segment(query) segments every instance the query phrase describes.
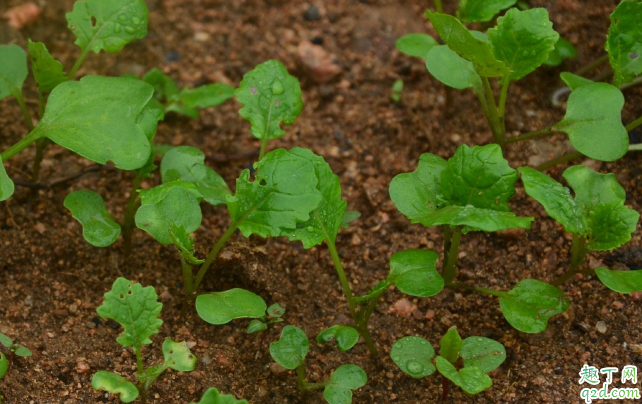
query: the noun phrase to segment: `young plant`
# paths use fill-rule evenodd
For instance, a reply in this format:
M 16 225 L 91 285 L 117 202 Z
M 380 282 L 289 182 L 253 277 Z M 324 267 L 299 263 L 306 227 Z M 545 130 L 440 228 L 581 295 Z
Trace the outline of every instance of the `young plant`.
M 271 343 L 269 348 L 272 358 L 280 365 L 289 370 L 297 370 L 297 386 L 301 392 L 307 392 L 315 390 L 324 389 L 323 394 L 324 399 L 330 404 L 350 404 L 352 400 L 352 391 L 360 388 L 367 383 L 367 376 L 364 370 L 358 366 L 350 364 L 339 366 L 326 381 L 315 383 L 307 382 L 305 359 L 309 351 L 309 341 L 304 331 L 295 326 L 289 325 L 283 328 L 280 339 Z
M 620 2 L 614 11 L 610 16 L 611 24 L 608 33 L 605 48 L 608 53 L 608 58 L 614 74 L 613 81 L 614 85 L 619 86 L 633 82 L 638 76 L 642 75 L 642 56 L 640 54 L 642 43 L 642 26 L 639 25 L 642 18 L 642 2 L 636 0 Z
M 0 333 L 0 379 L 2 379 L 6 373 L 10 370 L 13 359 L 13 357 L 27 357 L 32 356 L 32 352 L 27 348 L 21 345 L 17 344 L 9 337 L 4 334 Z M 0 402 L 2 402 L 2 398 L 0 393 Z
M 570 190 L 551 178 L 533 169 L 525 167 L 519 169 L 527 194 L 542 204 L 547 213 L 558 222 L 563 225 L 565 230 L 573 235 L 569 268 L 563 275 L 551 283 L 560 286 L 578 273 L 592 273 L 593 270 L 581 270 L 588 251 L 606 251 L 614 249 L 628 242 L 636 229 L 640 214 L 624 205 L 626 193 L 614 174 L 602 174 L 580 165 L 565 169 L 563 176 L 576 195 L 572 197 Z M 620 293 L 629 293 L 642 290 L 642 270 L 621 271 L 598 268 L 594 270 L 600 280 L 609 288 Z
M 201 400 L 197 403 L 190 403 L 193 404 L 249 404 L 247 400 L 237 400 L 234 396 L 225 394 L 221 394 L 216 388 L 209 388 L 204 394 Z
M 390 355 L 393 361 L 403 372 L 412 377 L 418 379 L 431 375 L 437 370 L 442 375 L 443 401 L 448 398 L 450 382 L 461 388 L 466 394 L 475 395 L 492 386 L 492 380 L 487 374 L 498 368 L 506 359 L 505 347 L 500 343 L 486 337 L 474 336 L 462 340 L 456 328 L 452 326 L 440 341 L 440 355 L 436 356 L 435 351 L 430 342 L 421 337 L 409 336 L 400 339 L 393 344 Z
M 122 402 L 128 403 L 133 401 L 140 396 L 142 403 L 146 403 L 148 390 L 159 377 L 168 369 L 185 372 L 194 370 L 197 359 L 190 351 L 185 342 L 175 342 L 169 338 L 164 341 L 162 348 L 164 360 L 161 364 L 145 367 L 143 362 L 142 347 L 152 343 L 150 337 L 158 332 L 163 322 L 159 318 L 162 306 L 153 287 L 144 287 L 139 284 L 134 284 L 124 278 L 118 278 L 114 283 L 111 290 L 105 294 L 104 303 L 96 310 L 102 318 L 114 320 L 125 329 L 116 340 L 125 348 L 131 347 L 136 357 L 137 369 L 136 375 L 137 383 L 133 383 L 118 374 L 106 371 L 98 371 L 92 378 L 92 387 L 96 390 L 104 390 L 110 393 L 119 395 Z

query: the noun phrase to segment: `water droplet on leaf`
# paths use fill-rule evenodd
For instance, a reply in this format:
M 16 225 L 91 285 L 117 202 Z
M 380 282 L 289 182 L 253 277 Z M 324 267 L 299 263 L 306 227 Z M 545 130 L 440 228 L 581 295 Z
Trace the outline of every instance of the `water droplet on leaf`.
M 272 90 L 273 94 L 278 95 L 283 94 L 284 90 L 284 86 L 282 82 L 278 80 L 275 80 L 272 84 Z
M 415 360 L 409 360 L 406 365 L 406 367 L 409 373 L 413 374 L 417 374 L 421 373 L 424 369 L 423 365 L 417 361 Z

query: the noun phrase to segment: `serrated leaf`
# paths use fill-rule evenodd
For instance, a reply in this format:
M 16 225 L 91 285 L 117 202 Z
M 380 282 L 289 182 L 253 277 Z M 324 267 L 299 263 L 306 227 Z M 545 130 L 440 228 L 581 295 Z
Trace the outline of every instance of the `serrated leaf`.
M 317 189 L 318 183 L 315 164 L 307 157 L 302 157 L 297 147 L 292 150 L 278 149 L 267 154 L 259 162 L 255 163 L 256 172 L 254 181 L 250 181 L 250 171 L 246 169 L 241 174 L 237 180 L 236 195 L 227 197 L 228 210 L 232 219 L 238 226 L 245 237 L 256 234 L 262 237 L 270 237 L 286 236 L 290 237 L 299 224 L 309 220 L 313 211 L 318 207 L 322 197 L 321 192 Z
M 20 357 L 28 357 L 32 356 L 32 351 L 27 348 L 23 346 L 19 345 L 15 348 L 14 354 Z
M 32 72 L 41 92 L 45 93 L 52 90 L 61 83 L 68 80 L 67 76 L 64 71 L 63 65 L 57 60 L 52 57 L 44 43 L 40 42 L 34 42 L 28 39 L 28 49 L 32 68 Z
M 535 8 L 523 11 L 513 7 L 503 16 L 498 18 L 496 27 L 488 31 L 489 42 L 492 44 L 495 57 L 503 62 L 510 71 L 508 77 L 512 80 L 519 80 L 533 71 L 547 60 L 549 55 L 553 50 L 559 38 L 559 34 L 554 29 L 547 10 L 543 8 Z
M 440 341 L 440 356 L 446 359 L 453 364 L 456 363 L 459 358 L 463 343 L 461 338 L 456 328 L 457 327 L 451 327 L 443 336 Z
M 168 100 L 179 94 L 179 88 L 175 81 L 158 68 L 153 68 L 143 76 L 143 80 L 154 87 L 154 96 L 159 100 Z
M 0 159 L 0 202 L 9 199 L 13 195 L 15 188 L 14 183 L 8 175 L 4 167 L 1 156 Z
M 187 346 L 185 341 L 180 342 L 176 342 L 168 338 L 164 342 L 162 348 L 164 359 L 163 367 L 170 368 L 175 370 L 184 372 L 193 371 L 197 362 L 197 358 L 192 354 Z
M 230 290 L 199 295 L 196 300 L 196 309 L 200 317 L 205 321 L 211 324 L 220 325 L 225 324 L 235 319 L 246 318 L 262 318 L 265 314 L 267 306 L 264 300 L 259 296 L 247 290 L 238 288 L 235 288 Z
M 619 159 L 628 151 L 629 141 L 628 134 L 621 121 L 621 113 L 624 102 L 624 98 L 620 89 L 605 83 L 595 83 L 582 86 L 573 91 L 569 97 L 567 104 L 567 110 L 564 119 L 555 125 L 555 129 L 567 133 L 572 145 L 581 153 L 591 158 L 603 161 L 613 161 Z
M 310 248 L 315 245 L 319 245 L 325 240 L 329 242 L 334 242 L 339 230 L 342 226 L 347 206 L 347 202 L 341 198 L 341 186 L 338 176 L 333 173 L 330 167 L 323 158 L 306 149 L 298 148 L 294 148 L 289 152 L 302 159 L 306 159 L 314 169 L 316 179 L 317 189 L 321 197 L 321 199 L 315 210 L 310 214 L 309 220 L 297 224 L 296 228 L 292 234 L 287 236 L 291 240 L 300 240 L 303 244 L 304 248 Z
M 425 213 L 410 217 L 412 223 L 419 223 L 427 227 L 440 225 L 465 226 L 464 233 L 471 231 L 481 231 L 492 232 L 515 228 L 520 228 L 529 229 L 534 218 L 532 217 L 518 217 L 514 213 L 478 208 L 469 205 L 467 206 L 448 206 L 439 210 Z
M 564 60 L 577 57 L 577 51 L 575 47 L 568 41 L 560 36 L 554 47 L 553 51 L 549 53 L 548 59 L 544 63 L 545 65 L 550 66 L 559 66 Z
M 0 379 L 7 373 L 8 369 L 8 360 L 5 355 L 1 352 L 0 353 Z
M 198 403 L 190 403 L 193 404 L 249 404 L 247 400 L 237 400 L 234 396 L 225 394 L 221 394 L 216 388 L 209 388 L 205 393 L 202 398 Z
M 500 343 L 494 340 L 485 337 L 473 336 L 463 340 L 460 355 L 464 362 L 464 367 L 478 367 L 482 372 L 488 373 L 498 368 L 506 360 L 506 352 L 504 346 Z
M 421 33 L 412 33 L 399 38 L 396 41 L 396 48 L 401 52 L 409 56 L 417 57 L 424 59 L 430 50 L 434 47 L 438 45 L 437 41 L 431 36 Z
M 269 349 L 272 357 L 278 364 L 288 369 L 292 370 L 304 364 L 305 358 L 309 351 L 309 342 L 305 333 L 299 327 L 288 325 L 283 328 L 280 339 L 277 341 L 270 343 Z
M 457 89 L 462 89 L 473 88 L 477 91 L 481 91 L 482 83 L 480 76 L 476 71 L 473 63 L 461 57 L 446 45 L 440 45 L 432 48 L 427 54 L 425 58 L 426 69 L 438 80 L 448 86 Z
M 444 288 L 444 280 L 439 274 L 436 269 L 436 262 L 438 258 L 438 254 L 432 251 L 417 249 L 413 249 L 394 253 L 390 259 L 390 272 L 387 279 L 390 283 L 395 284 L 401 292 L 412 296 L 423 297 L 429 297 L 437 294 Z
M 470 22 L 487 22 L 493 19 L 493 17 L 503 10 L 515 5 L 517 0 L 461 0 L 457 12 L 457 16 L 461 21 Z
M 564 226 L 566 232 L 581 234 L 586 234 L 588 227 L 582 208 L 571 195 L 569 189 L 553 179 L 537 170 L 527 167 L 522 167 L 517 169 L 521 173 L 526 193 L 543 205 L 546 211 L 551 217 Z
M 113 394 L 119 395 L 120 401 L 124 403 L 129 403 L 135 400 L 138 396 L 139 392 L 135 385 L 120 375 L 111 372 L 103 371 L 99 371 L 93 375 L 91 385 L 94 390 L 103 390 Z
M 596 83 L 591 80 L 575 74 L 567 72 L 561 72 L 560 77 L 567 85 L 572 91 L 576 90 L 576 89 L 586 85 Z
M 201 264 L 206 260 L 197 259 L 194 254 L 194 240 L 190 236 L 182 225 L 176 226 L 178 225 L 173 224 L 170 229 L 169 233 L 173 243 L 179 251 L 184 261 L 191 265 L 197 265 Z
M 437 368 L 441 374 L 463 390 L 468 394 L 475 395 L 492 386 L 492 379 L 481 370 L 475 367 L 466 367 L 458 371 L 449 361 L 439 355 L 436 359 L 436 364 Z
M 406 374 L 414 378 L 422 378 L 434 373 L 436 369 L 431 360 L 435 357 L 435 351 L 433 347 L 428 341 L 423 338 L 414 336 L 406 336 L 396 341 L 391 348 L 390 356 L 395 364 Z
M 442 171 L 446 168 L 447 164 L 445 160 L 438 156 L 428 153 L 423 153 L 420 158 L 417 169 L 413 172 L 400 174 L 394 177 L 390 184 L 389 191 L 390 196 L 397 209 L 408 218 L 428 210 L 435 210 L 438 206 L 437 196 L 439 192 Z
M 147 162 L 152 148 L 144 132 L 137 124 L 137 119 L 152 96 L 153 88 L 146 83 L 125 78 L 112 78 L 96 76 L 87 76 L 78 81 L 70 81 L 60 84 L 51 92 L 43 118 L 34 130 L 40 137 L 47 137 L 56 143 L 102 165 L 112 160 L 118 169 L 133 170 L 143 167 Z
M 589 210 L 600 204 L 609 203 L 616 201 L 624 202 L 627 193 L 618 181 L 616 176 L 612 173 L 605 174 L 599 173 L 583 165 L 576 165 L 565 169 L 563 176 L 573 190 L 577 201 L 585 206 Z
M 611 201 L 613 202 L 603 203 L 596 206 L 591 211 L 588 218 L 588 222 L 590 230 L 589 241 L 587 247 L 588 249 L 598 251 L 607 251 L 618 247 L 626 243 L 631 239 L 631 235 L 636 229 L 640 216 L 638 212 L 628 208 L 620 201 Z
M 642 4 L 638 1 L 622 1 L 616 8 L 610 17 L 611 23 L 605 44 L 605 48 L 609 55 L 610 64 L 614 72 L 614 84 L 617 86 L 633 81 L 636 76 L 642 74 Z
M 319 344 L 323 344 L 334 340 L 341 351 L 344 352 L 350 349 L 356 345 L 359 339 L 359 333 L 354 327 L 343 325 L 339 325 L 337 324 L 325 329 L 318 334 L 316 339 Z
M 72 11 L 66 14 L 69 29 L 73 32 L 76 38 L 75 44 L 79 46 L 83 51 L 88 50 L 98 53 L 102 50 L 113 53 L 119 51 L 127 44 L 135 39 L 144 38 L 147 34 L 147 29 L 149 12 L 145 0 L 88 0 L 84 1 L 76 1 Z
M 162 308 L 162 304 L 158 302 L 158 297 L 153 287 L 144 287 L 139 284 L 135 284 L 124 278 L 120 277 L 114 283 L 110 291 L 106 293 L 103 304 L 97 309 L 97 313 L 103 318 L 115 320 L 125 329 L 116 340 L 125 347 L 131 346 L 138 347 L 153 342 L 148 338 L 157 333 L 163 321 L 158 318 Z
M 22 86 L 28 75 L 27 56 L 24 50 L 16 44 L 12 45 L 0 45 L 0 60 L 2 60 L 2 64 L 0 64 L 0 100 L 1 100 L 11 95 L 20 97 L 22 93 Z
M 107 211 L 103 198 L 98 194 L 92 191 L 86 190 L 78 190 L 66 195 L 64 202 L 64 206 L 71 212 L 73 216 L 82 226 L 84 239 L 90 244 L 96 247 L 107 247 L 114 243 L 120 234 L 121 230 L 120 226 Z
M 522 332 L 529 333 L 538 333 L 546 330 L 548 319 L 555 315 L 562 313 L 567 309 L 570 303 L 562 291 L 555 287 L 546 283 L 532 279 L 526 279 L 521 281 L 511 290 L 503 294 L 499 299 L 501 309 L 505 318 L 513 327 Z
M 247 327 L 246 332 L 248 334 L 253 334 L 259 332 L 261 332 L 267 330 L 268 326 L 263 321 L 255 319 L 251 320 Z
M 610 289 L 616 292 L 627 294 L 635 292 L 642 291 L 642 270 L 632 270 L 626 271 L 616 270 L 611 270 L 603 267 L 595 269 L 595 271 L 601 282 Z
M 352 403 L 352 390 L 358 389 L 367 383 L 367 376 L 364 370 L 358 366 L 350 364 L 342 365 L 335 370 L 328 380 L 328 383 L 324 390 L 323 395 L 324 399 L 330 404 L 348 404 Z
M 488 42 L 478 39 L 456 18 L 447 14 L 435 13 L 427 10 L 425 16 L 430 20 L 443 41 L 455 52 L 465 59 L 473 63 L 477 72 L 484 77 L 499 77 L 507 75 L 510 71 L 502 61 L 496 59 L 491 46 Z
M 276 60 L 271 60 L 256 66 L 253 70 L 246 73 L 235 92 L 238 102 L 243 106 L 238 113 L 251 124 L 250 133 L 261 140 L 266 136 L 270 139 L 280 138 L 286 132 L 280 128 L 281 121 L 286 125 L 291 125 L 299 115 L 303 106 L 299 81 L 294 77 L 290 75 L 284 65 Z

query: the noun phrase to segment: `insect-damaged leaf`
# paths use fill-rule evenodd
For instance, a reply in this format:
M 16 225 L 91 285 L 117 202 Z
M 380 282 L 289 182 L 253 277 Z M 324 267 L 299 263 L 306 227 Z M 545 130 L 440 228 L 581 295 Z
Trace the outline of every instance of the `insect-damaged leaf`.
M 251 292 L 244 289 L 235 288 L 224 292 L 216 292 L 199 295 L 196 300 L 196 308 L 199 315 L 203 320 L 211 324 L 218 325 L 225 324 L 235 319 L 244 318 L 260 318 L 264 316 L 267 306 L 264 300 L 259 296 Z
M 113 394 L 119 395 L 120 401 L 124 403 L 129 403 L 135 400 L 138 396 L 139 392 L 135 385 L 120 375 L 106 371 L 99 371 L 93 375 L 91 385 L 94 390 L 103 390 Z
M 83 232 L 83 236 L 88 243 L 96 247 L 106 247 L 114 243 L 120 234 L 121 230 L 120 226 L 108 212 L 102 197 L 98 194 L 92 191 L 86 190 L 77 190 L 67 195 L 64 201 L 64 206 L 69 209 L 75 219 L 82 224 Z
M 197 358 L 192 354 L 187 346 L 185 341 L 180 342 L 176 342 L 168 338 L 164 342 L 162 348 L 164 359 L 163 367 L 174 369 L 174 370 L 186 372 L 194 370 L 197 360 Z

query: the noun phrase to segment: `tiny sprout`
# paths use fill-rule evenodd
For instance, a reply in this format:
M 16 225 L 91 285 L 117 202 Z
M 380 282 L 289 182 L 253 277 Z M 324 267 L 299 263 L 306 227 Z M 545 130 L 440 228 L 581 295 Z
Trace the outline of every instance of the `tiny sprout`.
M 11 356 L 28 357 L 32 355 L 32 352 L 27 348 L 21 345 L 14 343 L 12 339 L 4 334 L 0 333 L 0 379 L 2 379 L 9 370 L 11 366 Z M 0 393 L 0 402 L 2 401 L 2 397 Z M 7 355 L 4 355 L 6 351 Z
M 402 94 L 404 87 L 404 83 L 402 79 L 397 79 L 393 84 L 393 85 L 391 89 L 391 98 L 394 102 L 399 103 L 401 100 Z

